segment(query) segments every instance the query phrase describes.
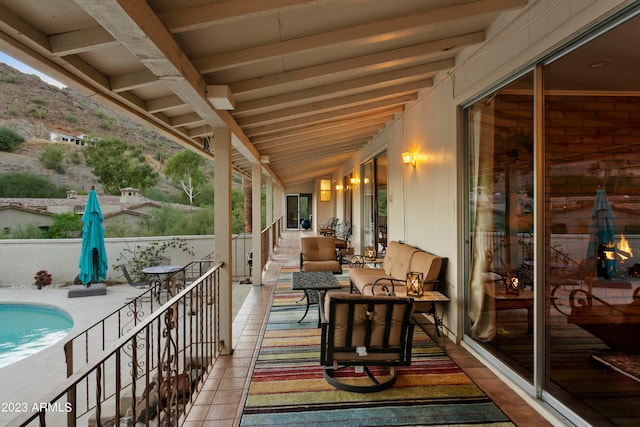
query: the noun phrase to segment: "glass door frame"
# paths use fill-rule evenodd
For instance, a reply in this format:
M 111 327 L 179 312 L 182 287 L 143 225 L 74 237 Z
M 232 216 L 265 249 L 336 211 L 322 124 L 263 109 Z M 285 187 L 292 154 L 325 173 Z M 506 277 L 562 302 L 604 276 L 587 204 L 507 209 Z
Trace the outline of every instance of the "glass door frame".
M 308 193 L 301 193 L 297 194 L 286 194 L 286 230 L 298 230 L 302 229 L 301 222 L 303 219 L 307 219 L 311 222 L 311 226 L 313 226 L 312 215 L 312 200 L 313 202 L 312 194 Z M 302 218 L 306 212 L 303 212 L 303 200 L 307 201 L 306 217 Z M 293 205 L 290 205 L 290 200 L 295 200 L 295 212 L 289 209 L 293 209 Z M 295 216 L 290 218 L 291 213 Z M 293 221 L 295 221 L 295 226 L 293 225 Z

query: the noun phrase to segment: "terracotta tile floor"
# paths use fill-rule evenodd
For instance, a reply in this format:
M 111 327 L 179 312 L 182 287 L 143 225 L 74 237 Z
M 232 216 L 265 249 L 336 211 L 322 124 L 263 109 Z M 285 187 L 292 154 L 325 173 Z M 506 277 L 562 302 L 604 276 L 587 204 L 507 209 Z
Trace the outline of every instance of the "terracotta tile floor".
M 252 286 L 244 303 L 240 308 L 233 322 L 233 330 L 234 350 L 232 355 L 221 356 L 216 363 L 184 424 L 190 427 L 238 426 L 250 382 L 250 375 L 254 361 L 259 351 L 259 345 L 269 310 L 273 291 L 282 267 L 298 266 L 300 236 L 309 232 L 287 232 L 281 240 L 263 275 L 263 286 Z M 463 348 L 448 341 L 445 347 L 448 354 L 518 426 L 548 426 L 552 425 L 475 358 Z

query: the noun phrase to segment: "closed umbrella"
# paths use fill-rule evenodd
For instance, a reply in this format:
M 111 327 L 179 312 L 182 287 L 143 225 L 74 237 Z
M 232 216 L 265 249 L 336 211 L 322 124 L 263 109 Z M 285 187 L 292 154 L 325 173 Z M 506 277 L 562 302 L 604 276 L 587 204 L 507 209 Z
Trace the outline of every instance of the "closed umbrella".
M 614 243 L 614 214 L 604 189 L 598 189 L 592 214 L 592 222 L 590 228 L 590 238 L 588 247 L 587 258 L 591 267 L 596 266 L 598 277 L 611 278 L 615 274 Z
M 92 282 L 96 283 L 101 279 L 106 279 L 106 272 L 108 268 L 108 264 L 104 239 L 104 229 L 102 223 L 104 218 L 99 205 L 95 189 L 93 187 L 90 191 L 86 206 L 82 218 L 84 225 L 83 229 L 82 244 L 79 266 L 80 270 L 79 279 L 84 286 L 89 287 Z

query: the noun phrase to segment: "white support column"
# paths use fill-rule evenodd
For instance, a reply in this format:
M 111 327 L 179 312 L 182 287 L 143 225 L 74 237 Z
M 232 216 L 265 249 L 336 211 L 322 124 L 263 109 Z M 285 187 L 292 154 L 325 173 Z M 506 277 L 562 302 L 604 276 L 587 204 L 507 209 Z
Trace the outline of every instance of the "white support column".
M 214 195 L 215 199 L 214 210 L 214 227 L 215 241 L 214 260 L 225 264 L 220 271 L 220 293 L 219 300 L 220 322 L 220 340 L 225 342 L 222 354 L 229 354 L 233 353 L 232 344 L 232 257 L 231 190 L 232 175 L 231 156 L 231 134 L 228 128 L 215 128 L 213 138 L 213 149 L 215 154 L 214 163 Z
M 267 255 L 262 254 L 261 236 L 262 226 L 261 216 L 262 210 L 262 165 L 255 162 L 252 166 L 252 240 L 253 262 L 252 281 L 253 285 L 262 285 L 262 257 Z
M 267 227 L 271 225 L 273 221 L 273 179 L 269 176 L 265 177 L 266 195 L 266 219 Z
M 265 208 L 266 212 L 266 226 L 271 227 L 273 223 L 273 180 L 270 176 L 266 176 L 265 180 L 266 192 L 266 204 Z M 269 232 L 269 248 L 268 252 L 265 256 L 271 255 L 273 246 L 275 242 L 273 242 L 273 232 Z
M 283 198 L 283 191 L 282 187 L 278 186 L 275 190 L 274 195 L 274 214 L 276 218 L 280 218 L 283 214 L 282 212 L 284 211 L 283 205 L 285 202 Z

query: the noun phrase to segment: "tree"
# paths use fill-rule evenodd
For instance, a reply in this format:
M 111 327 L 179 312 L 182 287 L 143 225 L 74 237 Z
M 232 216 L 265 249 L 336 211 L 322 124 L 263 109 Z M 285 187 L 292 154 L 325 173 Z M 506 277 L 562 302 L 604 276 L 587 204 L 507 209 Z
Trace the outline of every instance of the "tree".
M 248 233 L 252 233 L 252 180 L 247 177 L 243 177 L 243 185 L 244 203 L 243 208 L 244 228 L 244 232 Z
M 189 199 L 189 203 L 193 205 L 194 198 L 201 194 L 194 189 L 205 182 L 205 177 L 202 168 L 205 163 L 205 159 L 201 156 L 191 151 L 187 150 L 179 153 L 168 159 L 164 171 L 165 175 L 170 179 L 179 182 L 183 190 Z
M 67 189 L 63 187 L 59 187 L 49 181 L 45 178 L 40 176 L 31 174 L 12 173 L 10 174 L 4 174 L 0 175 L 0 197 L 25 198 L 65 198 Z
M 0 127 L 0 151 L 11 152 L 25 140 L 25 139 L 12 130 L 6 127 Z
M 71 212 L 54 215 L 54 221 L 49 227 L 45 237 L 54 239 L 63 238 L 69 238 L 80 237 L 82 234 L 83 224 L 80 216 Z
M 44 167 L 50 170 L 54 170 L 59 173 L 64 173 L 64 168 L 63 163 L 65 156 L 65 150 L 62 146 L 56 145 L 47 145 L 39 157 L 40 162 L 44 165 Z
M 159 175 L 150 165 L 146 163 L 140 150 L 130 150 L 127 142 L 118 138 L 108 138 L 100 141 L 93 146 L 87 147 L 84 152 L 87 163 L 103 185 L 107 194 L 118 194 L 121 188 L 132 187 L 144 190 L 158 183 Z

